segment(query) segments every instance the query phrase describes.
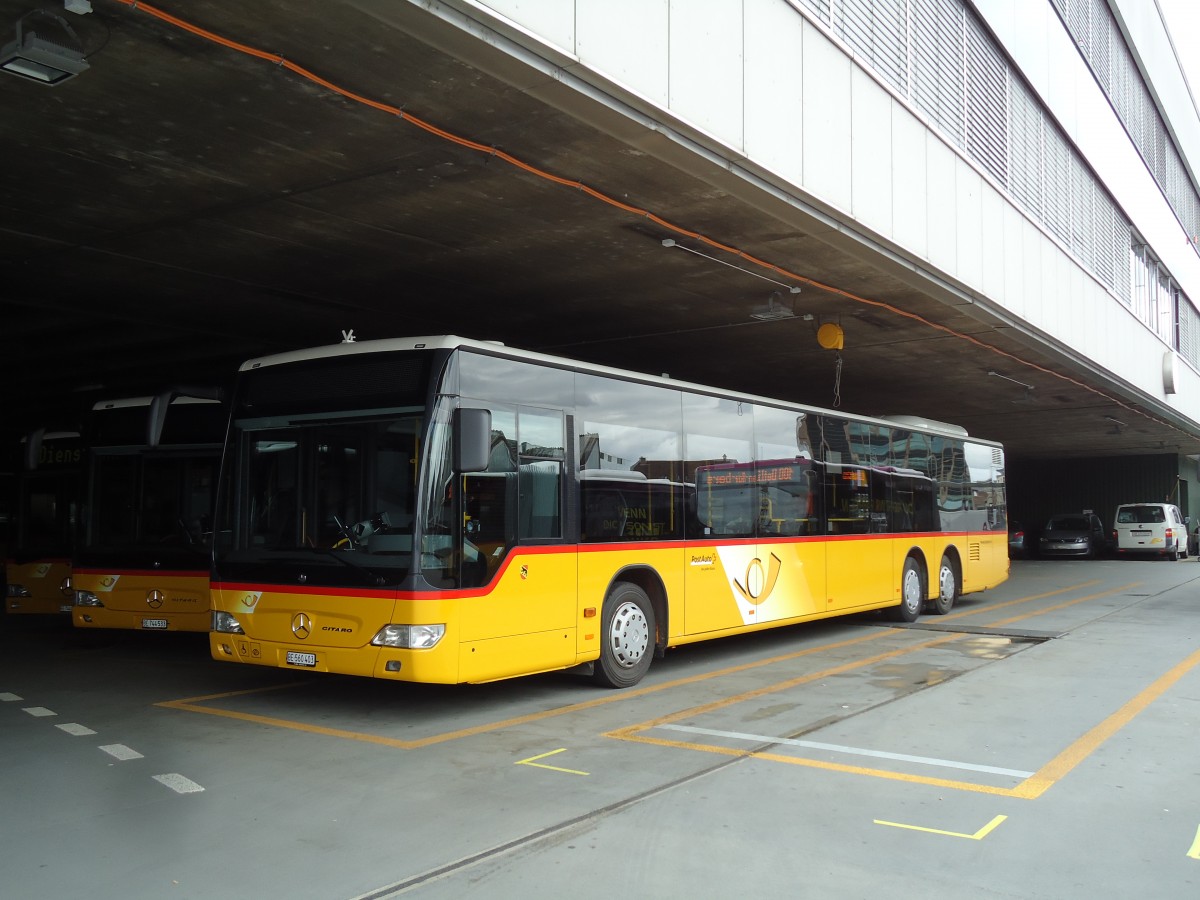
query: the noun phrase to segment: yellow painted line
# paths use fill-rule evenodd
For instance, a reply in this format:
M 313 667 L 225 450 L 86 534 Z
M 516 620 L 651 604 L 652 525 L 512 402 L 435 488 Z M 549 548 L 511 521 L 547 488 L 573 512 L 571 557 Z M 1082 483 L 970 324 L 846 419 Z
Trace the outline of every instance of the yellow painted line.
M 542 764 L 535 761 L 542 759 L 564 752 L 567 748 L 560 748 L 560 749 L 519 761 L 514 765 L 526 765 L 558 772 L 583 776 L 587 776 L 591 773 L 576 770 L 563 768 Z
M 674 680 L 657 685 L 622 691 L 592 700 L 417 739 L 403 740 L 368 733 L 325 727 L 287 719 L 201 705 L 213 701 L 299 686 L 308 682 L 295 682 L 272 687 L 225 692 L 160 702 L 155 706 L 221 717 L 258 724 L 370 743 L 402 749 L 416 749 L 595 708 L 607 704 L 634 700 L 651 694 L 795 660 L 807 656 L 878 640 L 896 633 L 888 628 L 852 638 L 818 645 L 805 649 Z M 1089 581 L 1061 589 L 945 616 L 943 620 L 975 615 L 1092 586 L 1100 581 Z M 864 660 L 860 665 L 868 665 L 880 659 L 913 651 L 954 638 L 948 637 Z M 766 693 L 780 688 L 771 687 L 755 693 Z M 647 726 L 633 726 L 633 730 L 639 730 Z
M 1009 797 L 1014 796 L 1013 789 L 947 779 L 816 760 L 762 751 L 755 751 L 695 743 L 662 739 L 640 734 L 625 734 L 618 730 L 604 736 L 628 741 L 672 748 L 693 750 L 740 758 L 746 758 L 854 775 L 864 776 L 947 789 Z
M 1200 827 L 1198 827 L 1196 837 L 1187 855 L 1190 858 L 1196 859 L 1200 860 Z
M 1199 649 L 1163 675 L 1125 704 L 1121 708 L 1083 735 L 1018 787 L 1015 796 L 1031 799 L 1036 799 L 1067 774 L 1102 744 L 1127 724 L 1200 663 Z
M 985 606 L 953 612 L 945 616 L 939 617 L 941 621 L 952 621 L 962 618 L 993 613 L 998 610 L 1083 589 L 1092 587 L 1102 583 L 1098 578 L 1088 581 L 1047 592 L 997 603 L 989 603 Z
M 291 720 L 201 705 L 206 702 L 290 687 L 309 682 L 300 682 L 276 687 L 219 693 L 156 703 L 156 706 L 222 717 L 274 727 L 278 727 L 406 749 L 414 749 L 530 723 L 614 703 L 627 701 L 674 688 L 789 661 L 806 656 L 881 639 L 896 633 L 888 628 L 853 638 L 819 645 L 802 650 L 646 687 L 611 693 L 596 699 L 422 738 L 409 740 L 394 739 L 372 734 L 324 727 Z
M 801 758 L 786 755 L 651 737 L 640 732 L 795 686 L 963 637 L 959 635 L 951 635 L 944 638 L 885 653 L 723 699 L 606 733 L 602 736 L 620 740 L 785 763 L 800 766 L 1023 799 L 1037 799 L 1200 663 L 1200 651 L 1195 652 L 1159 678 L 1116 711 L 1070 745 L 1034 774 L 1011 789 Z M 1089 599 L 1126 589 L 1127 586 L 1081 599 Z
M 878 820 L 874 820 L 875 824 L 947 836 L 980 841 L 1006 820 L 1007 816 L 999 815 L 974 834 L 968 834 L 942 830 L 907 824 Z
M 989 627 L 1002 627 L 1062 609 L 1087 601 L 1115 594 L 1139 586 L 1141 582 L 1134 582 L 1129 584 L 1102 591 L 1052 606 L 1043 608 L 1007 619 L 991 622 Z

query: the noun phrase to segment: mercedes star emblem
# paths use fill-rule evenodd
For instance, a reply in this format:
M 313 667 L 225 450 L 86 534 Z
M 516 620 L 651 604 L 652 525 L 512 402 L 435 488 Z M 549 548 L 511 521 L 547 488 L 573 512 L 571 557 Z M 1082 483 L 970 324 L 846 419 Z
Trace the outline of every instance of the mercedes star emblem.
M 312 620 L 308 614 L 301 612 L 296 615 L 292 621 L 292 633 L 299 639 L 304 640 L 310 635 L 312 626 Z
M 147 593 L 146 601 L 151 608 L 156 609 L 161 607 L 165 598 L 163 592 L 157 589 L 153 589 Z

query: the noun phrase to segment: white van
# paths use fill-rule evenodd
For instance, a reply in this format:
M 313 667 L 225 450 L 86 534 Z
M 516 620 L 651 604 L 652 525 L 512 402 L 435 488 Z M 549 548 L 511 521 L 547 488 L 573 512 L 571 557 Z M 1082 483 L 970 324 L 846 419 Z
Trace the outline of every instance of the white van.
M 1113 546 L 1119 556 L 1150 554 L 1175 560 L 1188 557 L 1187 518 L 1182 516 L 1178 507 L 1172 504 L 1147 502 L 1120 505 L 1117 510 L 1113 533 Z

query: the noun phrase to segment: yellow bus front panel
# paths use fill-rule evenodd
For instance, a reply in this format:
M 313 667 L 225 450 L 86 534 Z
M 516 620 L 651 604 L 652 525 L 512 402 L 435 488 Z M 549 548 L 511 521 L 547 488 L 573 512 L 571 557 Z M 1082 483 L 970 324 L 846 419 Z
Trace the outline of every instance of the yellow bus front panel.
M 156 631 L 207 632 L 211 622 L 208 572 L 190 571 L 121 571 L 90 569 L 79 569 L 74 573 L 75 605 L 72 611 L 72 620 L 75 627 Z
M 22 563 L 10 560 L 6 565 L 6 581 L 8 588 L 5 608 L 9 614 L 56 614 L 71 612 L 73 596 L 65 586 L 71 573 L 70 560 L 60 559 L 41 559 Z

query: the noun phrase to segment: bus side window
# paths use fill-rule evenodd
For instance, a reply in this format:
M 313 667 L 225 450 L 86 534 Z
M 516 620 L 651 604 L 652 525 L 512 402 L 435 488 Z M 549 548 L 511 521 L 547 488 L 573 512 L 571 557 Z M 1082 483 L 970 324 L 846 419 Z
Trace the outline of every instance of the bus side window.
M 870 528 L 870 493 L 865 470 L 856 467 L 831 465 L 826 470 L 825 490 L 827 521 L 827 533 L 833 535 L 869 533 Z
M 623 536 L 627 519 L 627 510 L 621 494 L 619 490 L 591 483 L 587 480 L 581 480 L 581 487 L 583 516 L 582 520 L 581 539 L 585 542 L 598 542 L 618 540 Z

